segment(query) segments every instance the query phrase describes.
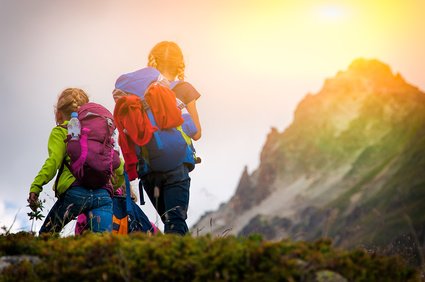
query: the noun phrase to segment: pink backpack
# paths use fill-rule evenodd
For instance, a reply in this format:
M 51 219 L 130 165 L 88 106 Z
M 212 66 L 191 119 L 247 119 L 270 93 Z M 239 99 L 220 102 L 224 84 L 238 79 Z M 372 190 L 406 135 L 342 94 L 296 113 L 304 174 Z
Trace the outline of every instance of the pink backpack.
M 87 188 L 99 188 L 103 187 L 110 182 L 113 171 L 119 167 L 120 163 L 119 153 L 114 148 L 114 142 L 113 135 L 115 127 L 113 116 L 106 108 L 101 105 L 94 103 L 88 103 L 81 106 L 78 112 L 78 116 L 81 126 L 81 134 L 79 140 L 70 140 L 69 135 L 66 141 L 67 143 L 67 152 L 71 160 L 70 164 L 65 163 L 81 185 Z

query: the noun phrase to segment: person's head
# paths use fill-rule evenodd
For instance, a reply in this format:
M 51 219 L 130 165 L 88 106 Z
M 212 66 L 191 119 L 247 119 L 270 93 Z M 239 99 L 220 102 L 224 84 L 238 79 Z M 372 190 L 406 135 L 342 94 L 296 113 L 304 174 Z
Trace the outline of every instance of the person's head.
M 72 112 L 78 111 L 79 107 L 89 102 L 88 96 L 82 89 L 76 88 L 68 88 L 64 90 L 59 94 L 57 103 L 55 107 L 55 115 L 56 123 L 59 124 L 63 123 L 65 120 L 69 120 Z
M 184 61 L 183 54 L 179 46 L 175 42 L 167 41 L 162 41 L 154 46 L 150 52 L 148 56 L 148 66 L 156 68 L 160 72 L 169 79 L 173 81 L 176 77 L 180 80 L 184 79 L 185 66 Z

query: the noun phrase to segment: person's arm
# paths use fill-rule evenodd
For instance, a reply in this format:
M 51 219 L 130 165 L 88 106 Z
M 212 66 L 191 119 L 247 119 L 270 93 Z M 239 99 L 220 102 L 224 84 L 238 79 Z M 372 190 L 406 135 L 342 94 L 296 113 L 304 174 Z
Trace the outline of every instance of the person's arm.
M 62 163 L 66 150 L 66 146 L 64 140 L 64 136 L 63 129 L 59 127 L 55 127 L 51 132 L 48 143 L 48 157 L 44 163 L 38 174 L 31 185 L 30 192 L 28 200 L 30 206 L 34 205 L 37 201 L 39 195 L 43 188 L 42 187 L 53 179 Z
M 184 81 L 177 84 L 173 89 L 176 95 L 176 97 L 186 104 L 186 108 L 191 116 L 192 119 L 197 129 L 197 133 L 191 138 L 194 140 L 198 140 L 201 138 L 202 132 L 199 116 L 197 111 L 196 104 L 197 99 L 201 96 L 197 90 L 188 82 Z
M 197 129 L 197 133 L 191 138 L 196 141 L 200 139 L 202 134 L 201 126 L 200 122 L 199 117 L 196 106 L 196 100 L 192 100 L 194 101 L 189 102 L 186 106 L 187 109 L 192 118 L 193 121 Z

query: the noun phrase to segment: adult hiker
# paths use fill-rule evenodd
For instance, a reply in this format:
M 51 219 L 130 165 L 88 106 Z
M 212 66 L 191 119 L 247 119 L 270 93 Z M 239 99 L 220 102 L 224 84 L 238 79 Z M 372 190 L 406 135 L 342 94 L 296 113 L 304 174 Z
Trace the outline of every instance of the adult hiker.
M 189 83 L 184 81 L 184 75 L 185 65 L 182 51 L 176 43 L 168 41 L 164 41 L 155 45 L 149 53 L 147 67 L 134 72 L 121 75 L 117 80 L 113 94 L 115 102 L 114 116 L 119 132 L 119 142 L 125 160 L 126 170 L 131 180 L 139 178 L 139 191 L 141 195 L 144 189 L 164 224 L 164 233 L 173 233 L 184 235 L 189 231 L 186 223 L 189 200 L 190 178 L 189 173 L 198 161 L 192 141 L 201 138 L 201 127 L 195 101 L 201 96 L 196 89 Z
M 114 191 L 113 202 L 113 219 L 112 234 L 128 234 L 134 232 L 143 232 L 149 234 L 155 234 L 159 233 L 159 230 L 155 224 L 149 220 L 147 216 L 136 202 L 137 201 L 137 197 L 129 181 L 125 180 L 122 186 L 121 186 Z M 87 214 L 82 213 L 78 216 L 75 228 L 75 235 L 82 235 L 90 226 Z
M 123 175 L 123 167 L 119 170 L 120 161 L 118 153 L 113 148 L 112 134 L 115 127 L 112 114 L 102 106 L 94 103 L 90 103 L 87 94 L 80 88 L 67 88 L 59 95 L 55 109 L 56 126 L 51 131 L 48 142 L 48 156 L 38 174 L 31 185 L 28 201 L 31 210 L 36 211 L 39 205 L 38 197 L 44 186 L 58 174 L 53 188 L 58 199 L 52 207 L 40 229 L 39 233 L 59 233 L 64 226 L 81 213 L 90 214 L 90 227 L 93 232 L 112 231 L 112 200 L 113 188 L 111 182 L 113 168 L 118 170 L 114 173 Z M 82 115 L 77 117 L 81 122 L 80 133 L 75 136 L 68 134 L 68 126 L 71 115 L 75 118 L 77 113 Z M 92 165 L 92 159 L 96 159 L 96 164 L 99 168 L 106 167 L 102 172 L 98 172 Z M 91 148 L 99 148 L 102 146 L 104 153 L 95 153 Z M 96 138 L 102 138 L 101 142 Z

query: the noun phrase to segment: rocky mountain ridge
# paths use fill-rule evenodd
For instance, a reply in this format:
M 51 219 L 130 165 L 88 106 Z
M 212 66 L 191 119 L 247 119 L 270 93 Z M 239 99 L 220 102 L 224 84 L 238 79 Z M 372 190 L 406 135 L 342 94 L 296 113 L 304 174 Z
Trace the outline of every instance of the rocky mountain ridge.
M 418 241 L 424 236 L 425 213 L 422 207 L 425 196 L 425 94 L 416 87 L 407 83 L 400 74 L 393 74 L 389 66 L 377 60 L 357 59 L 344 71 L 338 72 L 335 77 L 326 80 L 321 90 L 315 94 L 308 94 L 300 103 L 295 111 L 293 123 L 282 132 L 272 129 L 267 138 L 261 153 L 259 167 L 250 174 L 245 168 L 233 197 L 216 211 L 205 214 L 192 229 L 211 231 L 217 234 L 225 232 L 242 235 L 259 232 L 269 239 L 291 238 L 296 239 L 314 240 L 324 236 L 331 237 L 336 245 L 348 247 L 362 245 L 387 246 L 404 234 L 412 234 Z

